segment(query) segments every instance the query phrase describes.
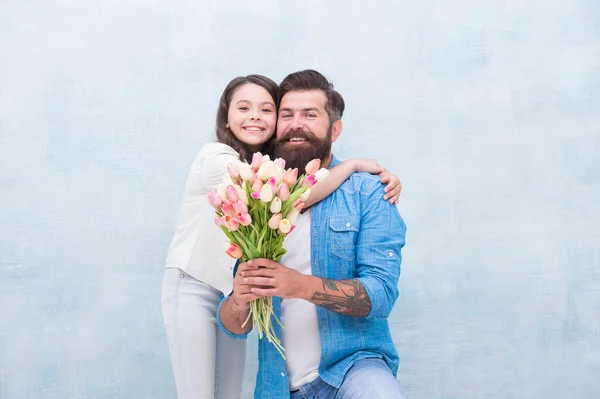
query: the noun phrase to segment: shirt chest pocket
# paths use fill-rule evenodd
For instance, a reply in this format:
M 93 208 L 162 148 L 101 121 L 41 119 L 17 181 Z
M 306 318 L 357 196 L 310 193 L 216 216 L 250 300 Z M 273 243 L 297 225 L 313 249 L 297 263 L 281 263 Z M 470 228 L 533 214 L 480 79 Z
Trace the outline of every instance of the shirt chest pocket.
M 329 227 L 330 225 L 330 243 L 332 255 L 333 254 L 345 260 L 354 260 L 356 255 L 356 240 L 359 229 L 359 215 L 346 215 L 344 216 L 338 216 L 330 218 Z

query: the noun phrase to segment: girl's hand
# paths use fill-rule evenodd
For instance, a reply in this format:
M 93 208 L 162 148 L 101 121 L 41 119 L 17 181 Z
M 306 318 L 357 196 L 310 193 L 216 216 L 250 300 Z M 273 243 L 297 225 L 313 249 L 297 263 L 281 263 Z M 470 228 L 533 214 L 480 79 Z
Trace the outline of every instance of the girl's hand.
M 379 165 L 377 161 L 373 159 L 358 158 L 353 160 L 355 171 L 360 172 L 365 172 L 379 175 L 381 183 L 386 184 L 385 191 L 384 200 L 389 200 L 390 204 L 397 204 L 398 202 L 402 187 L 401 183 L 398 177 Z
M 381 183 L 387 185 L 384 190 L 386 193 L 384 196 L 384 200 L 389 200 L 390 204 L 394 205 L 398 203 L 400 194 L 402 189 L 401 182 L 397 176 L 384 169 L 379 175 Z

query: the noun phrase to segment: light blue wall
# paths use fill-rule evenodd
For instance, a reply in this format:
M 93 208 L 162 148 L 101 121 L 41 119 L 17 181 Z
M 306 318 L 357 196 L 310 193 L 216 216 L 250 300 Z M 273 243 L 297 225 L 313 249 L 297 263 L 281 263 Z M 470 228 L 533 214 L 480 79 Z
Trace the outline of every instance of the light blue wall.
M 294 2 L 180 1 L 135 0 L 24 2 L 2 0 L 0 7 L 0 391 L 1 399 L 98 398 L 173 398 L 174 390 L 160 311 L 159 294 L 165 254 L 188 167 L 200 145 L 212 138 L 217 99 L 228 80 L 240 74 L 261 73 L 280 81 L 287 73 L 306 68 L 317 68 L 334 81 L 347 101 L 343 135 L 335 150 L 340 157 L 371 156 L 401 176 L 404 186 L 400 209 L 410 227 L 400 286 L 403 294 L 390 321 L 402 360 L 399 377 L 412 399 L 597 398 L 600 391 L 600 246 L 600 4 L 597 0 L 309 1 Z M 256 358 L 252 351 L 247 379 L 251 383 Z

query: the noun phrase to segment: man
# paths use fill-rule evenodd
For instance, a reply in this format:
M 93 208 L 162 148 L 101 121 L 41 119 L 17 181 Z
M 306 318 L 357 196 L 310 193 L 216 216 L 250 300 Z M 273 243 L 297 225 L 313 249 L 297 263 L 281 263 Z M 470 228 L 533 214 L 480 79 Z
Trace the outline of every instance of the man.
M 298 217 L 294 233 L 287 237 L 284 245 L 288 252 L 279 263 L 264 259 L 257 259 L 239 265 L 234 281 L 234 290 L 231 296 L 223 299 L 217 312 L 219 323 L 225 332 L 235 338 L 244 338 L 252 326 L 241 327 L 249 312 L 249 302 L 262 296 L 272 296 L 276 315 L 282 322 L 284 330 L 275 323 L 275 330 L 286 349 L 286 361 L 282 358 L 273 345 L 264 339 L 259 341 L 259 367 L 254 398 L 274 399 L 279 398 L 405 398 L 395 377 L 398 367 L 398 356 L 390 335 L 387 319 L 398 296 L 397 285 L 400 273 L 401 250 L 405 242 L 405 225 L 396 208 L 381 199 L 384 190 L 377 177 L 364 173 L 355 173 L 331 195 Z M 280 85 L 281 98 L 274 155 L 285 159 L 288 166 L 302 168 L 313 158 L 321 158 L 323 167 L 331 167 L 340 162 L 331 154 L 331 143 L 338 139 L 342 130 L 341 118 L 345 102 L 325 77 L 316 71 L 307 70 L 288 75 Z

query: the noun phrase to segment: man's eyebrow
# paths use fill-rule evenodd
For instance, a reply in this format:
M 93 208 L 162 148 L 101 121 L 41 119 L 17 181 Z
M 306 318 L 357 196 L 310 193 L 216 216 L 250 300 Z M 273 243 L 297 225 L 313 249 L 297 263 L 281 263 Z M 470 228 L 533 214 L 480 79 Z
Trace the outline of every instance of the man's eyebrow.
M 309 111 L 313 111 L 320 112 L 318 108 L 314 107 L 308 107 L 306 108 L 302 108 L 301 110 L 305 112 Z M 288 107 L 287 107 L 280 108 L 280 111 L 289 111 L 287 112 L 293 111 L 293 109 Z

